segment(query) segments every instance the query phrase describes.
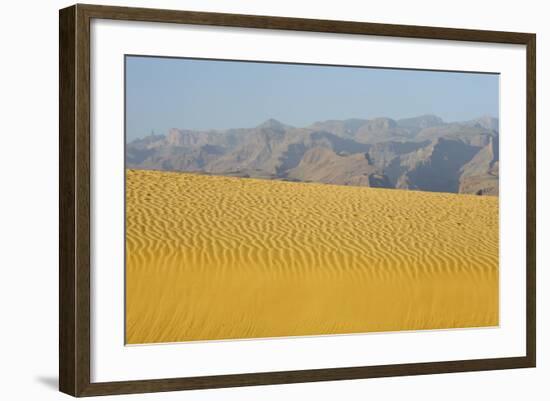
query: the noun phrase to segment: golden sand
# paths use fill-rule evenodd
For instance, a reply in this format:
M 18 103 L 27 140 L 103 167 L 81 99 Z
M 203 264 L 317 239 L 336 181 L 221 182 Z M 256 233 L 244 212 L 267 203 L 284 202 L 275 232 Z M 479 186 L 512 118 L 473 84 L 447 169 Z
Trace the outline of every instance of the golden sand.
M 151 171 L 127 170 L 126 342 L 130 344 L 179 341 L 268 337 L 488 326 L 498 325 L 498 197 L 490 197 L 274 181 Z

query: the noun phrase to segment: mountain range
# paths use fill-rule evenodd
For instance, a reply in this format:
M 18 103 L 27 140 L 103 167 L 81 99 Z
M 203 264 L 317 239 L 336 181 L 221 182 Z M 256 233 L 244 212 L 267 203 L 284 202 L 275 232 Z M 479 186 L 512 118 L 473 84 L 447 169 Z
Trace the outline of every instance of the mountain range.
M 474 120 L 448 123 L 433 115 L 424 115 L 419 117 L 396 120 L 389 118 L 333 120 L 317 122 L 307 127 L 297 128 L 272 119 L 254 128 L 200 131 L 174 128 L 165 135 L 152 135 L 126 143 L 126 168 L 194 172 L 234 176 L 347 185 L 486 195 L 498 195 L 499 159 L 499 119 L 486 116 Z

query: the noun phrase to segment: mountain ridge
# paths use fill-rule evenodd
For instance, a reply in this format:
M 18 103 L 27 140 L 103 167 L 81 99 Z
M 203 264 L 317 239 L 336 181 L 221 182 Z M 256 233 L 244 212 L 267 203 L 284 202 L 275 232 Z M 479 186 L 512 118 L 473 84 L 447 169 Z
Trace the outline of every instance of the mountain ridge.
M 498 166 L 499 120 L 489 115 L 462 122 L 445 122 L 437 116 L 426 114 L 420 116 L 397 120 L 386 117 L 319 121 L 305 127 L 294 127 L 274 119 L 269 119 L 255 127 L 203 131 L 173 128 L 165 135 L 151 135 L 126 143 L 126 164 L 128 168 L 192 172 L 308 182 L 313 181 L 333 184 L 489 195 L 498 195 Z

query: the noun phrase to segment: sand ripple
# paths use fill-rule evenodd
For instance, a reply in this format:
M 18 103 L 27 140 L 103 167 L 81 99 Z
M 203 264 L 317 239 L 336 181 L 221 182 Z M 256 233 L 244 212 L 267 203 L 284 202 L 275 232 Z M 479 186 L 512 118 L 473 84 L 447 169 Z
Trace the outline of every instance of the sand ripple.
M 491 197 L 311 184 L 151 171 L 127 170 L 127 282 L 127 343 L 142 343 L 235 338 L 266 337 L 483 326 L 498 325 L 498 197 Z

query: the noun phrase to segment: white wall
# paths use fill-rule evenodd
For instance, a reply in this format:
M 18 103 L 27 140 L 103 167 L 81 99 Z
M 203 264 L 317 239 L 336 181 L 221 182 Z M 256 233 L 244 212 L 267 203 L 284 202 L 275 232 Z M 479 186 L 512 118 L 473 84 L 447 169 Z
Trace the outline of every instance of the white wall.
M 0 131 L 0 268 L 4 275 L 0 281 L 0 391 L 2 399 L 61 399 L 67 397 L 55 391 L 57 378 L 57 171 L 58 49 L 58 9 L 71 4 L 62 0 L 30 1 L 3 2 L 0 26 Z M 310 399 L 405 399 L 439 400 L 522 399 L 539 400 L 548 399 L 550 392 L 546 377 L 550 377 L 550 349 L 545 342 L 549 321 L 544 315 L 548 309 L 550 298 L 544 289 L 548 283 L 545 268 L 550 261 L 550 252 L 545 245 L 549 236 L 550 212 L 542 206 L 550 201 L 550 192 L 544 172 L 550 170 L 550 157 L 544 157 L 550 146 L 550 120 L 544 112 L 549 109 L 550 32 L 544 0 L 529 0 L 509 2 L 501 0 L 473 1 L 402 0 L 368 1 L 242 0 L 192 0 L 126 1 L 120 0 L 115 3 L 100 0 L 95 3 L 135 6 L 378 22 L 533 32 L 537 33 L 538 47 L 538 183 L 538 313 L 539 319 L 538 368 L 509 371 L 470 373 L 246 388 L 128 396 L 119 399 L 251 400 Z

